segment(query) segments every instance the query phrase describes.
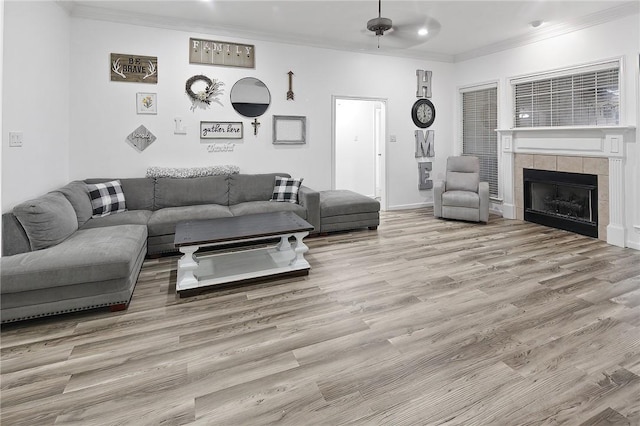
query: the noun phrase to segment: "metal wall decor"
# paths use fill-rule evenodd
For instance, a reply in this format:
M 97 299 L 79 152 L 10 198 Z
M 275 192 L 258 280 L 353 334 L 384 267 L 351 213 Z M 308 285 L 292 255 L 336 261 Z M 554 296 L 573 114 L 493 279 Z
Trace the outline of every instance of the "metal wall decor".
M 255 47 L 251 45 L 233 43 L 193 38 L 189 38 L 189 63 L 249 68 L 255 68 Z
M 139 127 L 130 134 L 126 138 L 129 143 L 140 152 L 144 151 L 148 147 L 157 139 L 144 125 L 140 125 Z
M 421 131 L 423 130 L 416 130 L 415 133 L 415 158 L 428 157 L 435 157 L 434 146 L 434 130 Z
M 157 84 L 158 75 L 158 64 L 157 57 L 125 54 L 110 53 L 111 65 L 110 77 L 111 81 L 118 81 Z
M 421 98 L 430 98 L 432 95 L 431 86 L 432 88 L 432 72 L 423 70 L 416 70 L 417 82 L 417 88 L 416 97 Z
M 432 71 L 416 70 L 417 84 L 416 96 L 418 99 L 414 104 L 411 111 L 412 120 L 416 126 L 422 129 L 430 127 L 433 123 L 436 116 L 436 112 L 434 104 L 428 99 L 432 96 Z M 434 144 L 434 130 L 429 130 L 425 131 L 421 130 L 414 131 L 415 141 L 415 158 L 435 157 Z M 432 162 L 418 162 L 419 178 L 418 190 L 428 190 L 433 188 L 433 182 L 430 178 L 430 173 L 432 166 Z
M 430 171 L 432 171 L 432 162 L 418 162 L 419 176 L 419 181 L 418 190 L 427 190 L 433 188 L 433 182 L 430 178 Z
M 294 100 L 294 94 L 292 90 L 292 76 L 295 74 L 291 71 L 290 71 L 286 74 L 288 74 L 288 78 L 289 90 L 287 91 L 286 98 L 288 100 Z

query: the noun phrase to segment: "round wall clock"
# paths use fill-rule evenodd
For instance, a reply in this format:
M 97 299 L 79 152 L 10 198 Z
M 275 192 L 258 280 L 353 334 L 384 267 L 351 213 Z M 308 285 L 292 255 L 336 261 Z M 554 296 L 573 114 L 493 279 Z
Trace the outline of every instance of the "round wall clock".
M 413 121 L 415 125 L 421 128 L 426 128 L 432 125 L 435 119 L 436 113 L 435 108 L 432 102 L 428 99 L 421 98 L 417 100 L 414 104 L 412 108 L 411 115 Z

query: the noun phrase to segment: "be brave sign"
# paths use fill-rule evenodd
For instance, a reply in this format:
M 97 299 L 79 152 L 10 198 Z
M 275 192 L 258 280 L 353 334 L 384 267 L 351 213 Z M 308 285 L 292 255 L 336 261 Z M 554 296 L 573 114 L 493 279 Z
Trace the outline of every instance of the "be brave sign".
M 248 68 L 255 68 L 255 49 L 253 45 L 240 44 L 218 41 L 190 38 L 189 41 L 189 63 Z
M 126 54 L 111 53 L 111 81 L 118 81 L 157 84 L 158 71 L 157 70 L 157 57 L 132 55 Z

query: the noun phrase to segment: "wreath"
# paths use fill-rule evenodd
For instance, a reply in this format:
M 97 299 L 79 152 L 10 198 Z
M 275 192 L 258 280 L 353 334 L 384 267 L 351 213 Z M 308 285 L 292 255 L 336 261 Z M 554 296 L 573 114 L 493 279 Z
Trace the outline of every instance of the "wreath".
M 192 102 L 191 110 L 193 111 L 199 103 L 203 103 L 207 105 L 210 105 L 212 101 L 220 103 L 217 97 L 222 94 L 223 90 L 221 87 L 224 83 L 215 79 L 212 80 L 204 75 L 197 75 L 190 78 L 186 81 L 185 89 Z M 198 81 L 204 81 L 207 85 L 205 90 L 194 92 L 191 87 Z

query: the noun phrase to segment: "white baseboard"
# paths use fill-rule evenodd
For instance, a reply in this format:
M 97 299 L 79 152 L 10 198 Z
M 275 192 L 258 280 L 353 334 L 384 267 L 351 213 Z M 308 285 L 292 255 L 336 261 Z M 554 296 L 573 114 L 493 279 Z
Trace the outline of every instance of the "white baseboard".
M 386 211 L 403 210 L 414 209 L 428 207 L 433 206 L 433 202 L 428 202 L 430 203 L 422 203 L 408 204 L 400 205 L 388 206 Z
M 634 242 L 628 241 L 627 244 L 627 248 L 635 249 L 636 250 L 640 250 L 640 243 L 638 242 Z

